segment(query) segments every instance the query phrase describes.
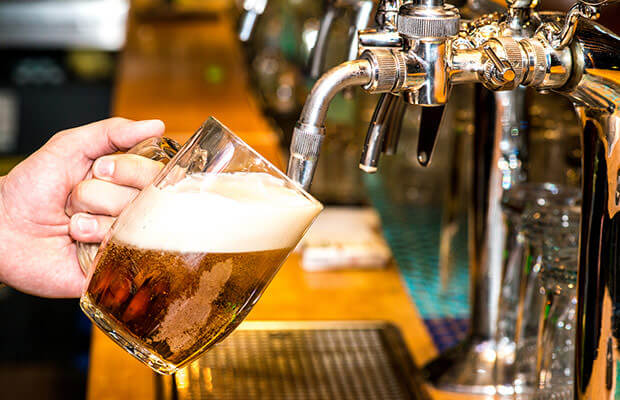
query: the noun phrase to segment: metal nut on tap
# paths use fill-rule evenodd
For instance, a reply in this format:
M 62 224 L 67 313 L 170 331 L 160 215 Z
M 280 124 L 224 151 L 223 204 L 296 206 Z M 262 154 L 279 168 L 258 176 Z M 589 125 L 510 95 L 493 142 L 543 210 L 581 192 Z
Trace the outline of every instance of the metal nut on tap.
M 370 62 L 372 70 L 372 78 L 368 84 L 362 88 L 370 93 L 375 93 L 398 92 L 404 85 L 406 80 L 407 70 L 406 61 L 404 53 L 396 49 L 391 49 L 379 48 L 364 51 L 360 58 L 368 60 Z

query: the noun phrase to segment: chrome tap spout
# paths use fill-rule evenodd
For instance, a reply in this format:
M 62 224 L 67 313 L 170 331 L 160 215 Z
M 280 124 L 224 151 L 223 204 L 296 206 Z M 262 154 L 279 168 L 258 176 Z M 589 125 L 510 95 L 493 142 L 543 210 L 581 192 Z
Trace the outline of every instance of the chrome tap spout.
M 240 41 L 244 42 L 248 42 L 251 38 L 258 20 L 265 10 L 268 0 L 244 0 L 243 5 L 243 12 L 239 20 L 238 35 Z
M 365 59 L 343 63 L 331 69 L 316 82 L 307 98 L 300 117 L 294 129 L 287 172 L 288 176 L 306 189 L 310 187 L 314 174 L 324 136 L 324 124 L 328 108 L 331 101 L 337 93 L 348 87 L 366 85 L 371 81 L 372 69 L 371 63 Z

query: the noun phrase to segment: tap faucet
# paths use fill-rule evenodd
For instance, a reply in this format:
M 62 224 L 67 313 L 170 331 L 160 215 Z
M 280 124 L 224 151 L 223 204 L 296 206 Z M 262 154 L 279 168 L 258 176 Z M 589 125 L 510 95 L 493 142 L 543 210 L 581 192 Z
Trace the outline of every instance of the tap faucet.
M 557 13 L 536 13 L 530 3 L 516 2 L 507 13 L 484 16 L 462 25 L 458 10 L 438 0 L 417 0 L 400 6 L 396 21 L 398 39 L 383 32 L 360 34 L 360 53 L 358 59 L 333 68 L 319 80 L 310 94 L 294 133 L 288 172 L 290 177 L 306 188 L 310 186 L 324 131 L 325 111 L 335 93 L 345 87 L 356 85 L 371 93 L 384 93 L 388 96 L 398 95 L 408 102 L 434 111 L 434 121 L 449 98 L 451 86 L 478 82 L 488 90 L 500 93 L 531 87 L 543 93 L 555 92 L 569 98 L 580 112 L 583 122 L 582 175 L 583 203 L 580 245 L 575 392 L 578 399 L 612 399 L 614 394 L 620 330 L 616 322 L 620 304 L 616 290 L 620 282 L 617 272 L 620 267 L 620 103 L 620 38 L 594 22 L 604 2 L 587 1 L 578 3 L 565 15 Z M 498 209 L 480 211 L 486 200 L 497 197 L 496 186 L 487 186 L 491 197 L 477 199 L 475 189 L 470 202 L 470 217 L 483 219 L 498 213 Z M 418 158 L 423 164 L 431 160 L 437 130 L 430 126 L 418 145 Z M 470 219 L 471 238 L 493 235 L 499 228 L 493 220 L 477 221 Z M 367 137 L 366 149 L 368 164 L 373 165 L 373 156 L 385 141 L 385 135 L 375 134 Z M 482 265 L 497 254 L 473 252 L 471 263 Z M 491 158 L 496 162 L 499 156 L 495 145 Z M 529 34 L 518 34 L 521 28 L 532 29 Z M 383 46 L 364 46 L 375 41 Z M 489 298 L 499 295 L 486 293 Z
M 316 42 L 311 52 L 309 60 L 309 76 L 315 79 L 319 77 L 323 71 L 326 57 L 328 41 L 333 23 L 335 19 L 342 15 L 345 9 L 352 10 L 351 22 L 349 28 L 349 47 L 346 54 L 345 61 L 351 61 L 357 58 L 358 54 L 358 46 L 359 42 L 358 35 L 360 31 L 366 29 L 369 25 L 374 7 L 373 0 L 326 0 L 324 13 L 320 23 Z
M 251 38 L 258 20 L 262 14 L 263 14 L 268 3 L 268 0 L 243 0 L 243 11 L 239 21 L 238 32 L 238 37 L 241 42 L 248 42 Z

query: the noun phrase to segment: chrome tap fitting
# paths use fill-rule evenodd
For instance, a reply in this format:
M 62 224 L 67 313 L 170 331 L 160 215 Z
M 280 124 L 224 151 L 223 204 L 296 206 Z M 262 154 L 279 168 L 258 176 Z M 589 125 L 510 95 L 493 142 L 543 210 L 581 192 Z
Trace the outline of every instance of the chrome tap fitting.
M 405 84 L 407 75 L 407 68 L 405 56 L 402 52 L 387 48 L 379 48 L 371 50 L 366 50 L 359 58 L 369 60 L 372 70 L 372 78 L 367 84 L 363 86 L 363 89 L 370 93 L 378 93 L 399 92 Z
M 324 136 L 324 123 L 329 105 L 334 96 L 340 91 L 348 87 L 366 85 L 372 80 L 372 67 L 370 62 L 364 59 L 347 62 L 333 68 L 327 72 L 316 82 L 307 98 L 299 120 L 294 129 L 290 150 L 290 155 L 287 172 L 288 176 L 308 191 L 310 187 L 314 174 Z
M 349 46 L 345 58 L 346 61 L 351 61 L 357 58 L 358 54 L 359 40 L 359 33 L 368 27 L 370 22 L 374 5 L 373 0 L 326 0 L 325 10 L 319 26 L 316 43 L 312 49 L 309 60 L 309 76 L 312 78 L 318 78 L 324 70 L 325 59 L 327 50 L 328 41 L 333 23 L 338 17 L 342 15 L 345 9 L 351 9 L 352 15 L 349 30 Z
M 243 0 L 243 12 L 240 18 L 238 32 L 239 39 L 243 42 L 248 42 L 251 38 L 258 20 L 260 16 L 264 13 L 268 0 Z
M 398 19 L 398 31 L 405 41 L 404 47 L 407 53 L 407 66 L 406 99 L 412 104 L 431 106 L 446 104 L 449 89 L 447 53 L 447 41 L 458 33 L 460 16 L 457 9 L 450 5 L 444 5 L 442 0 L 418 1 L 401 7 Z

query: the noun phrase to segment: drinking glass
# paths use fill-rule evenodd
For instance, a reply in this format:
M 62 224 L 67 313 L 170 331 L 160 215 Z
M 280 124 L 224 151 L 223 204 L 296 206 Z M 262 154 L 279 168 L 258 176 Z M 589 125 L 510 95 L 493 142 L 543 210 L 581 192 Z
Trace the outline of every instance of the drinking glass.
M 541 327 L 538 339 L 537 364 L 537 391 L 534 399 L 543 400 L 568 400 L 573 398 L 575 343 L 576 337 L 576 320 L 578 253 L 580 209 L 573 207 L 558 210 L 552 215 L 546 215 L 541 220 L 543 239 L 542 243 L 543 255 L 539 286 L 545 297 L 544 310 L 541 316 Z
M 565 210 L 577 207 L 580 201 L 580 192 L 577 188 L 551 183 L 525 183 L 516 185 L 505 193 L 503 199 L 503 208 L 506 218 L 507 234 L 505 266 L 503 276 L 500 301 L 497 340 L 498 351 L 514 353 L 514 372 L 502 371 L 514 375 L 514 393 L 519 394 L 529 394 L 536 388 L 536 353 L 541 313 L 543 308 L 544 298 L 540 292 L 539 279 L 543 262 L 543 243 L 545 239 L 546 225 Z
M 88 275 L 87 284 L 79 303 L 87 316 L 114 341 L 135 357 L 159 373 L 170 374 L 192 361 L 213 345 L 227 336 L 247 315 L 279 268 L 321 210 L 321 204 L 216 120 L 210 117 L 167 164 L 151 185 L 145 188 L 119 216 L 101 244 Z

